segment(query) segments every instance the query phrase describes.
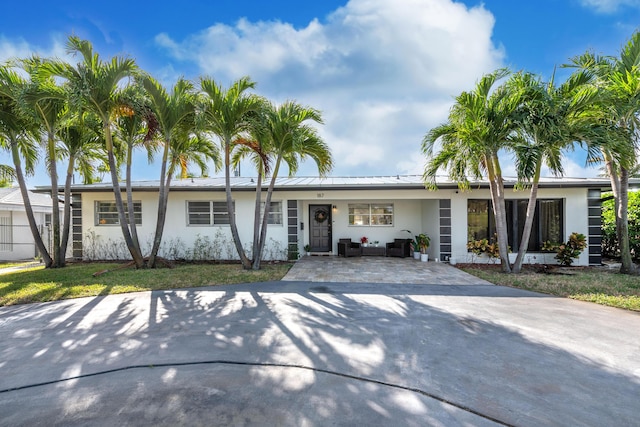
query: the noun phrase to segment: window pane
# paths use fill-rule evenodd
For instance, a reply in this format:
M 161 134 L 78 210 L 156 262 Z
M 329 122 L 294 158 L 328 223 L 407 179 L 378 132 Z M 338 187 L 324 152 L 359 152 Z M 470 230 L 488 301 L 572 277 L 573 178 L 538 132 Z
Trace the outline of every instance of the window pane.
M 199 201 L 195 202 L 188 202 L 188 225 L 211 225 L 211 214 L 210 210 L 211 210 L 210 202 L 206 201 Z
M 512 245 L 512 249 L 515 253 L 519 250 L 519 246 L 526 221 L 526 216 L 529 200 L 517 200 L 517 235 L 513 238 L 517 238 L 518 246 L 516 247 Z M 540 250 L 538 227 L 536 224 L 538 223 L 537 218 L 538 216 L 536 211 L 534 211 L 534 216 L 527 249 L 529 251 Z
M 119 218 L 115 202 L 110 202 L 98 201 L 95 206 L 96 208 L 96 221 L 97 225 L 119 225 Z M 135 222 L 138 226 L 142 224 L 141 201 L 134 201 L 134 214 Z M 125 201 L 123 204 L 127 221 L 129 221 L 128 216 L 128 206 Z
M 393 204 L 349 204 L 348 208 L 349 216 L 349 225 L 362 226 L 386 226 L 393 225 Z
M 282 202 L 271 202 L 270 205 L 269 215 L 268 220 L 268 224 L 277 225 L 282 225 L 283 223 L 282 206 Z
M 213 212 L 213 224 L 218 225 L 226 225 L 230 224 L 230 221 L 226 202 L 212 202 Z
M 489 239 L 490 235 L 489 226 L 489 200 L 468 200 L 468 237 L 470 241 L 474 241 L 484 239 Z
M 369 216 L 367 215 L 351 215 L 350 213 L 349 218 L 349 225 L 356 225 L 360 226 L 365 225 L 369 225 Z
M 12 216 L 10 212 L 2 212 L 0 215 L 0 251 L 13 251 L 13 235 Z
M 539 215 L 541 239 L 542 242 L 549 241 L 555 243 L 559 243 L 563 241 L 562 218 L 562 200 L 539 200 Z
M 349 214 L 352 215 L 369 215 L 369 205 L 367 204 L 359 204 L 357 205 L 349 205 Z

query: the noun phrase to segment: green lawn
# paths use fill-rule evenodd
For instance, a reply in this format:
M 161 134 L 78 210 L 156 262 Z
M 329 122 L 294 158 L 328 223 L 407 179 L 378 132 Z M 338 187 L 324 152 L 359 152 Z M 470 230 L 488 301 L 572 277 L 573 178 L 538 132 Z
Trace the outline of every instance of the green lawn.
M 484 266 L 462 265 L 461 269 L 476 276 L 498 285 L 507 286 L 564 297 L 632 310 L 640 312 L 640 276 L 632 276 L 619 274 L 612 270 L 605 268 L 568 268 L 556 270 L 551 269 L 551 273 L 530 269 L 520 274 L 505 274 L 499 271 L 499 266 Z M 565 274 L 553 274 L 560 272 Z
M 88 263 L 75 263 L 61 269 L 45 269 L 41 266 L 0 275 L 0 306 L 37 302 L 41 302 L 72 298 L 123 293 L 139 291 L 158 290 L 240 283 L 280 280 L 293 265 L 289 263 L 264 264 L 260 271 L 244 271 L 239 264 L 192 264 L 180 265 L 174 268 L 145 269 L 121 268 L 122 264 Z M 106 273 L 94 277 L 93 273 L 110 270 Z
M 5 268 L 16 267 L 25 265 L 32 264 L 37 261 L 1 261 L 0 264 L 0 269 Z

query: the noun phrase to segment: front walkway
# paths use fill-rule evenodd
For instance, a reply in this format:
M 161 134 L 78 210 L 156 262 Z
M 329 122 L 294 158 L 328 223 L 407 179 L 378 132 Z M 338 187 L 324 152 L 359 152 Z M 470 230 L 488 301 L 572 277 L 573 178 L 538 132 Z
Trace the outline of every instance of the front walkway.
M 490 283 L 466 273 L 445 263 L 423 262 L 410 258 L 376 257 L 354 257 L 346 258 L 335 256 L 305 256 L 298 260 L 288 273 L 282 280 L 289 281 L 331 282 L 346 283 L 394 283 L 417 284 L 458 285 L 489 285 Z

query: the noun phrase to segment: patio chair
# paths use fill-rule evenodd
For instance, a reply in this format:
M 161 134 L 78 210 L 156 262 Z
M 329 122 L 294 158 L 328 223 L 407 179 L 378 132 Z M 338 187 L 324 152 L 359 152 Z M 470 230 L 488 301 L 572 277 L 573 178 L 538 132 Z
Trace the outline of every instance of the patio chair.
M 411 239 L 395 239 L 394 242 L 386 243 L 386 255 L 396 257 L 409 257 L 410 255 Z
M 361 251 L 361 244 L 356 242 L 352 242 L 351 239 L 339 239 L 338 246 L 338 256 L 343 255 L 341 256 L 348 257 L 361 256 L 362 252 Z

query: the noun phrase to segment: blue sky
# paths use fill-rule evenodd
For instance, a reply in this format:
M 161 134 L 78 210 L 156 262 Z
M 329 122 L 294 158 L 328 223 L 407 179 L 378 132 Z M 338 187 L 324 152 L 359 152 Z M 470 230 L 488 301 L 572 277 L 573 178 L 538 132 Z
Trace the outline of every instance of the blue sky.
M 131 1 L 71 1 L 61 2 L 30 1 L 12 2 L 0 16 L 0 61 L 37 52 L 43 56 L 65 57 L 64 44 L 69 33 L 91 40 L 100 56 L 126 55 L 135 58 L 140 66 L 170 87 L 179 75 L 194 79 L 207 74 L 224 85 L 247 74 L 257 82 L 256 92 L 278 103 L 290 99 L 322 110 L 325 124 L 318 129 L 333 151 L 335 161 L 334 176 L 392 175 L 421 173 L 425 162 L 419 147 L 424 133 L 445 120 L 454 96 L 472 87 L 482 74 L 506 65 L 513 70 L 527 70 L 547 77 L 569 58 L 590 49 L 615 56 L 640 23 L 640 0 L 540 0 L 533 2 L 496 0 L 478 1 L 424 0 L 327 0 L 307 2 L 276 0 L 157 1 L 152 3 Z M 567 160 L 567 176 L 595 176 L 598 169 L 584 169 L 583 155 L 578 151 Z M 136 179 L 157 179 L 157 169 L 141 156 L 133 170 Z M 41 164 L 39 173 L 28 181 L 30 185 L 46 185 L 48 179 Z M 313 163 L 305 163 L 297 175 L 317 175 Z M 503 165 L 507 174 L 514 170 L 507 157 Z M 243 175 L 255 174 L 245 165 Z M 560 79 L 568 71 L 559 70 Z

